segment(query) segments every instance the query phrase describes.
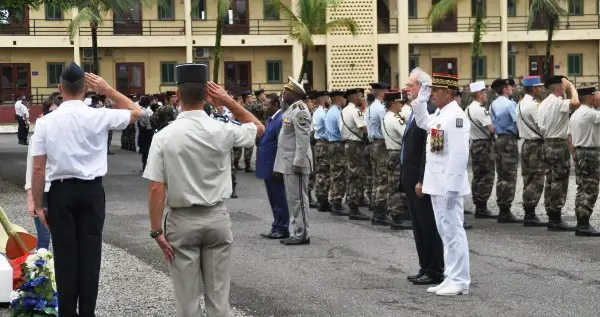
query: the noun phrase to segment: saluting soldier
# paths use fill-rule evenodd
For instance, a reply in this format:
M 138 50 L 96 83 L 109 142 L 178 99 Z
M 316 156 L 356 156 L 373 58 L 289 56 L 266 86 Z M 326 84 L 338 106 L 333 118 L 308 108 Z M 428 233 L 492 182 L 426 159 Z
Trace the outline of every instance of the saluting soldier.
M 331 214 L 335 216 L 348 216 L 347 210 L 343 207 L 341 203 L 346 193 L 346 160 L 344 147 L 345 143 L 341 134 L 341 110 L 345 103 L 345 91 L 332 91 L 327 94 L 331 99 L 331 107 L 327 112 L 325 118 L 325 122 L 326 138 L 328 142 L 328 157 L 330 161 L 330 203 Z
M 513 94 L 514 79 L 496 79 L 492 84 L 491 88 L 498 94 L 498 98 L 491 104 L 490 109 L 491 116 L 497 138 L 494 145 L 496 161 L 496 169 L 498 176 L 496 187 L 497 204 L 499 208 L 499 213 L 496 220 L 500 223 L 518 223 L 523 221 L 514 216 L 511 211 L 511 206 L 515 196 L 519 155 L 518 150 L 518 131 L 516 123 L 516 103 L 508 98 Z
M 300 84 L 288 76 L 289 83 L 285 87 L 283 101 L 288 108 L 284 111 L 281 131 L 280 131 L 273 171 L 283 174 L 287 203 L 293 229 L 288 239 L 279 240 L 283 245 L 301 245 L 310 243 L 310 238 L 308 232 L 309 225 L 308 220 L 309 205 L 308 198 L 308 187 L 309 175 L 312 171 L 312 152 L 310 148 L 310 136 L 311 116 L 308 108 L 302 100 L 306 93 Z
M 340 129 L 342 138 L 345 142 L 345 156 L 347 172 L 346 176 L 347 188 L 346 202 L 349 208 L 349 218 L 353 220 L 370 220 L 369 216 L 362 213 L 359 209 L 358 205 L 364 193 L 364 185 L 362 182 L 365 174 L 364 153 L 364 136 L 366 132 L 366 126 L 361 109 L 356 106 L 360 104 L 364 91 L 362 88 L 354 88 L 346 91 L 347 105 L 342 109 Z
M 471 124 L 470 137 L 471 143 L 470 150 L 470 154 L 472 162 L 472 197 L 475 208 L 475 218 L 496 218 L 497 216 L 487 209 L 487 203 L 491 194 L 494 183 L 495 176 L 494 147 L 494 127 L 491 120 L 489 112 L 484 108 L 484 104 L 488 102 L 488 96 L 485 83 L 482 81 L 469 84 L 469 89 L 473 99 L 472 103 L 466 108 L 466 112 Z
M 582 99 L 582 104 L 572 115 L 570 119 L 570 134 L 571 152 L 576 164 L 575 168 L 577 187 L 577 192 L 575 200 L 575 211 L 577 218 L 577 225 L 575 231 L 576 236 L 600 236 L 600 231 L 595 228 L 590 224 L 589 220 L 592 214 L 599 192 L 600 170 L 600 111 L 597 110 L 600 106 L 600 94 L 595 86 L 578 90 L 578 94 Z
M 568 183 L 570 171 L 570 156 L 568 143 L 569 113 L 570 109 L 579 107 L 580 103 L 577 91 L 565 76 L 557 75 L 547 79 L 544 84 L 551 93 L 539 104 L 539 126 L 544 138 L 544 157 L 547 164 L 544 197 L 546 212 L 549 218 L 548 231 L 572 231 L 576 228 L 568 224 L 562 220 L 561 210 L 564 206 L 568 189 Z M 570 91 L 571 100 L 564 99 L 565 89 Z
M 170 100 L 169 98 L 165 103 L 160 106 L 159 107 L 156 112 L 153 113 L 151 119 L 152 126 L 157 132 L 161 130 L 174 120 L 176 119 L 175 113 L 173 109 L 172 105 L 169 104 Z
M 255 113 L 256 113 L 255 116 L 264 123 L 268 119 L 265 115 L 266 105 L 265 106 L 266 100 L 265 89 L 261 89 L 259 90 L 254 91 L 255 100 L 253 101 L 252 108 Z
M 366 168 L 365 195 L 368 200 L 368 206 L 370 211 L 374 211 L 374 195 L 376 191 L 376 184 L 373 180 L 374 175 L 372 162 L 371 159 L 371 154 L 373 145 L 370 141 L 369 143 L 365 145 L 365 156 Z M 367 96 L 367 109 L 364 115 L 366 123 L 369 119 L 369 110 L 370 106 L 375 100 L 375 96 L 370 92 Z M 358 205 L 361 207 L 365 207 L 362 202 Z
M 328 153 L 328 147 L 325 123 L 325 120 L 328 109 L 327 104 L 327 91 L 318 91 L 313 94 L 317 107 L 313 114 L 312 121 L 313 136 L 316 142 L 313 149 L 313 152 L 315 160 L 315 188 L 318 207 L 318 211 L 326 212 L 330 211 L 330 207 L 328 199 L 328 195 L 330 186 L 330 175 L 329 171 L 330 167 L 330 161 Z
M 241 94 L 242 104 L 246 110 L 250 111 L 255 117 L 260 118 L 262 115 L 262 108 L 258 109 L 256 105 L 252 102 L 251 93 L 250 91 Z M 251 160 L 253 153 L 254 149 L 254 145 L 250 147 L 244 148 L 243 152 L 243 158 L 245 166 L 245 173 L 252 173 L 256 171 L 251 167 Z M 239 161 L 241 157 L 241 148 L 239 148 L 235 159 L 237 160 L 236 165 L 237 166 L 239 165 Z
M 149 180 L 149 208 L 151 227 L 150 236 L 157 242 L 170 266 L 175 292 L 177 317 L 198 316 L 202 314 L 202 293 L 205 299 L 207 317 L 228 317 L 230 278 L 231 244 L 233 240 L 230 217 L 223 200 L 231 195 L 229 156 L 233 146 L 247 147 L 255 142 L 257 136 L 263 135 L 264 127 L 260 121 L 229 97 L 221 87 L 213 83 L 207 83 L 208 71 L 206 65 L 184 64 L 176 66 L 177 92 L 183 103 L 183 111 L 174 122 L 157 133 L 153 140 L 144 177 Z M 215 121 L 204 112 L 204 100 L 207 96 L 212 104 L 225 104 L 243 124 L 237 125 Z M 162 228 L 165 203 L 169 211 Z
M 517 109 L 517 124 L 521 137 L 523 141 L 521 149 L 521 167 L 523 182 L 523 190 L 522 197 L 525 214 L 524 219 L 524 226 L 547 226 L 547 222 L 543 222 L 537 217 L 535 209 L 538 204 L 544 189 L 544 182 L 546 165 L 544 157 L 544 141 L 538 125 L 539 121 L 538 111 L 539 99 L 541 96 L 543 83 L 541 83 L 539 76 L 525 76 L 522 80 L 525 92 L 525 95 L 519 103 Z

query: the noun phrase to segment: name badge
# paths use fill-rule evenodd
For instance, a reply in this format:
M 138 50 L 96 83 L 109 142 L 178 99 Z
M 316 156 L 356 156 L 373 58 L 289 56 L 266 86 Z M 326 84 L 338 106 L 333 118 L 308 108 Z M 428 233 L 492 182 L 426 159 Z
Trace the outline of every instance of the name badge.
M 430 148 L 431 152 L 434 153 L 440 153 L 443 151 L 444 135 L 444 130 L 436 129 L 431 129 Z

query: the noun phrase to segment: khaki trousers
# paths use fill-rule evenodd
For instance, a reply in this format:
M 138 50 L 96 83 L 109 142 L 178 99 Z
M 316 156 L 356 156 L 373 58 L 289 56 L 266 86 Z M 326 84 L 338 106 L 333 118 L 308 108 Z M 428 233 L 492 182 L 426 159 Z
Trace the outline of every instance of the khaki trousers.
M 230 218 L 226 206 L 222 203 L 208 208 L 203 206 L 171 209 L 165 220 L 166 238 L 173 248 L 175 253 L 175 258 L 170 266 L 176 297 L 176 308 L 178 317 L 191 317 L 202 316 L 201 297 L 204 293 L 207 317 L 228 317 L 230 278 L 231 245 L 233 241 Z

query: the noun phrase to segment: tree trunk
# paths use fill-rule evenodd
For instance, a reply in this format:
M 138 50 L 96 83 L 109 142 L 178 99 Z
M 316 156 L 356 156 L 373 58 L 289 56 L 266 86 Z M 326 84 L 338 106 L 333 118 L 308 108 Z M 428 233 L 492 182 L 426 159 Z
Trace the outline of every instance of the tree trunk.
M 544 80 L 548 78 L 550 75 L 550 70 L 551 64 L 550 66 L 551 58 L 551 52 L 552 42 L 554 30 L 553 24 L 554 20 L 549 22 L 550 27 L 547 31 L 548 38 L 547 41 L 546 50 L 546 54 L 544 66 Z
M 97 23 L 91 21 L 92 41 L 93 63 L 92 68 L 92 72 L 97 75 L 99 74 L 99 56 L 98 52 L 97 31 L 97 27 L 98 27 Z
M 475 27 L 473 35 L 472 54 L 472 67 L 471 82 L 475 82 L 477 80 L 478 60 L 481 53 L 482 42 L 481 44 L 483 30 L 484 26 L 483 19 L 484 10 L 483 9 L 483 0 L 478 0 L 476 3 L 476 16 Z
M 298 77 L 298 84 L 299 82 L 302 86 L 302 82 L 304 75 L 308 58 L 308 47 L 306 46 L 302 48 L 302 64 L 299 76 Z
M 223 19 L 222 17 L 218 17 L 216 28 L 216 36 L 214 52 L 213 78 L 212 81 L 218 84 L 219 72 L 221 60 L 221 43 L 223 27 Z

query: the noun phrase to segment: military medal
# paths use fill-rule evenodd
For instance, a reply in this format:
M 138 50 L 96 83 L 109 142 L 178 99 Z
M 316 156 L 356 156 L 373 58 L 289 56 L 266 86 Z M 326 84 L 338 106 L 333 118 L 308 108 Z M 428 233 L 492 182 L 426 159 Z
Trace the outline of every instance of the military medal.
M 431 137 L 430 144 L 431 148 L 430 149 L 432 153 L 438 153 L 443 151 L 443 146 L 444 130 L 436 129 L 431 129 Z M 437 126 L 438 128 L 442 125 L 438 124 Z

